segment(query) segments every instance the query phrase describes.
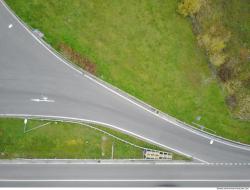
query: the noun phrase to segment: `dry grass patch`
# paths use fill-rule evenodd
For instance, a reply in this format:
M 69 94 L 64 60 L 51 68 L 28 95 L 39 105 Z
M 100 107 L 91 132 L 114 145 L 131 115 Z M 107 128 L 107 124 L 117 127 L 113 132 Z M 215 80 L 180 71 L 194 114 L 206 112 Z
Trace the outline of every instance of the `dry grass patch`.
M 59 48 L 62 54 L 70 60 L 78 65 L 92 74 L 96 75 L 96 65 L 88 60 L 88 59 L 77 52 L 72 48 L 66 44 L 65 43 L 61 43 L 59 46 Z

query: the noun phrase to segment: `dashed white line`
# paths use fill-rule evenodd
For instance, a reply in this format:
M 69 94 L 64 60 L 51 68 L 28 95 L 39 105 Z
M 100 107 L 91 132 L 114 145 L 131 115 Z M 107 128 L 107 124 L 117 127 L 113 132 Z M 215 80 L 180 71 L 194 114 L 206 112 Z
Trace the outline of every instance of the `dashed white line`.
M 10 23 L 8 27 L 9 29 L 13 27 L 12 23 L 11 25 Z

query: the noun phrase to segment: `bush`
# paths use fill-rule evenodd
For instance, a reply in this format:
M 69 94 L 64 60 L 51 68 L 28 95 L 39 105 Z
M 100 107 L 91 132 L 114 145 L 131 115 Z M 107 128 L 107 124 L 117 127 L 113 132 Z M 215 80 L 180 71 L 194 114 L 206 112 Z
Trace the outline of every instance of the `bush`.
M 218 27 L 212 26 L 208 31 L 203 34 L 198 35 L 197 40 L 198 40 L 198 44 L 202 47 L 204 47 L 207 52 L 209 56 L 209 59 L 212 64 L 216 66 L 220 66 L 221 65 L 225 62 L 226 58 L 226 56 L 223 52 L 223 51 L 226 46 L 226 44 L 230 38 L 230 32 L 226 31 L 223 27 Z
M 183 0 L 180 4 L 179 2 L 178 8 L 178 12 L 183 15 L 186 16 L 191 16 L 198 12 L 199 11 L 202 4 L 202 0 Z
M 226 55 L 222 53 L 216 53 L 218 54 L 213 54 L 209 56 L 209 59 L 212 64 L 216 66 L 221 66 L 223 63 L 224 65 L 224 63 L 226 59 Z
M 229 80 L 233 77 L 233 71 L 231 67 L 226 66 L 226 64 L 223 64 L 220 68 L 218 74 L 221 80 L 221 81 L 225 82 Z

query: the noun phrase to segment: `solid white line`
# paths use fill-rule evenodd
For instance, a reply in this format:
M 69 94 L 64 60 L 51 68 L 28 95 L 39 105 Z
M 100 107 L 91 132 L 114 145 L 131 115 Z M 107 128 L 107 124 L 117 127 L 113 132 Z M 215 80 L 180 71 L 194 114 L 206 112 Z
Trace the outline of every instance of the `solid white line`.
M 250 179 L 209 179 L 36 179 L 32 180 L 28 179 L 0 179 L 0 182 L 155 182 L 174 181 L 179 182 L 177 181 L 188 182 L 249 182 L 250 180 Z
M 182 154 L 186 156 L 197 160 L 205 163 L 209 163 L 207 161 L 194 157 L 188 154 L 173 148 L 167 146 L 150 139 L 144 137 L 135 133 L 131 132 L 121 128 L 117 127 L 113 125 L 102 122 L 97 121 L 93 120 L 86 119 L 74 118 L 70 117 L 56 116 L 36 115 L 28 114 L 0 114 L 0 116 L 4 116 L 25 117 L 35 117 L 60 119 L 70 120 L 81 121 L 85 122 L 94 123 L 110 127 L 115 129 L 137 137 L 145 140 L 152 143 L 165 148 L 173 151 L 177 153 Z
M 188 127 L 184 127 L 175 122 L 172 121 L 164 117 L 162 117 L 155 113 L 132 100 L 128 98 L 117 92 L 94 79 L 87 75 L 83 75 L 87 78 L 96 83 L 100 85 L 106 89 L 121 97 L 126 100 L 137 106 L 150 113 L 174 125 L 182 128 L 197 135 L 201 136 L 208 139 L 210 139 L 212 138 L 207 135 L 200 133 L 202 132 L 193 131 L 195 130 Z M 56 54 L 50 49 L 36 36 L 21 22 L 18 18 L 7 6 L 2 0 L 0 0 L 0 1 L 7 10 L 21 25 L 25 30 L 27 30 L 30 35 L 35 38 L 37 42 L 38 42 L 52 54 L 56 57 L 66 65 L 70 68 L 82 75 L 83 73 L 64 60 Z M 228 143 L 224 141 L 218 140 L 220 139 L 215 139 L 214 141 L 230 146 L 237 148 L 243 149 L 249 151 L 250 151 L 250 149 L 245 148 L 240 146 L 234 145 L 232 143 Z
M 156 162 L 148 162 L 144 160 L 138 161 L 140 162 L 135 161 L 121 162 L 110 161 L 110 162 L 105 161 L 97 162 L 91 162 L 85 161 L 87 162 L 82 161 L 76 162 L 78 161 L 59 161 L 47 160 L 45 159 L 40 161 L 38 160 L 32 162 L 32 158 L 31 160 L 21 161 L 17 159 L 10 162 L 8 162 L 0 161 L 0 165 L 197 165 L 199 166 L 210 165 L 210 163 L 207 164 L 203 163 L 184 162 L 169 162 L 163 163 L 155 161 Z

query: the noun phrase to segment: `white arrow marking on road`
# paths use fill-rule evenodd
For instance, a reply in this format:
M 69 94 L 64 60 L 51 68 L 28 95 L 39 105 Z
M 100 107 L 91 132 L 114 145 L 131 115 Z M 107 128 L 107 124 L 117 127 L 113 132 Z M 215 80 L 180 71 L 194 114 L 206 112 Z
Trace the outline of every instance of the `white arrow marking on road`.
M 12 23 L 11 25 L 10 23 L 8 27 L 9 29 L 13 27 Z

